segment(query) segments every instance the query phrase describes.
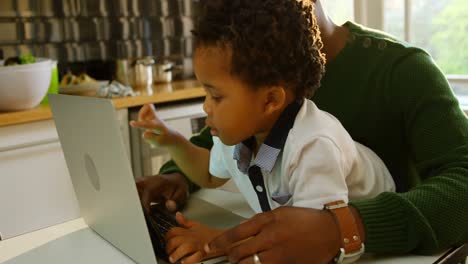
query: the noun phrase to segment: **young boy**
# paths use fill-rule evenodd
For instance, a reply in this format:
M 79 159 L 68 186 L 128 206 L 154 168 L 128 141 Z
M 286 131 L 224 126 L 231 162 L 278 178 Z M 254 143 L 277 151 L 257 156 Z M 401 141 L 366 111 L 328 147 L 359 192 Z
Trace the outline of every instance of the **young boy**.
M 211 151 L 196 146 L 158 119 L 152 106 L 146 104 L 140 111 L 139 120 L 130 122 L 132 126 L 147 128 L 143 136 L 154 144 L 166 147 L 181 170 L 195 183 L 206 188 L 217 188 L 232 178 L 252 208 L 257 212 L 267 211 L 280 206 L 295 206 L 321 209 L 327 203 L 339 200 L 373 197 L 384 191 L 394 191 L 395 187 L 389 172 L 378 156 L 365 146 L 353 141 L 337 119 L 325 112 L 318 109 L 312 101 L 308 100 L 319 86 L 324 69 L 325 58 L 320 51 L 322 45 L 311 5 L 301 1 L 280 0 L 211 0 L 200 3 L 203 8 L 194 33 L 196 40 L 194 59 L 195 74 L 206 90 L 204 109 L 207 114 L 206 124 L 211 128 L 214 144 Z M 222 232 L 188 220 L 178 213 L 176 218 L 184 228 L 174 228 L 165 236 L 168 240 L 167 249 L 171 263 L 181 259 L 186 263 L 196 262 L 206 256 L 202 246 Z

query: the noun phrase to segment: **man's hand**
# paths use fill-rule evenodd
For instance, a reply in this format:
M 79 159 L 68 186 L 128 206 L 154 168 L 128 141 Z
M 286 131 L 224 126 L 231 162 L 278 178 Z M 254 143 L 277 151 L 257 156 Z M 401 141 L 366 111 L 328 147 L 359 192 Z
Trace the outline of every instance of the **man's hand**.
M 136 183 L 140 199 L 145 210 L 149 211 L 151 201 L 159 203 L 165 202 L 166 207 L 173 212 L 183 207 L 187 200 L 189 195 L 189 188 L 186 178 L 180 173 L 175 173 L 144 177 L 138 180 Z
M 230 263 L 253 264 L 253 254 L 258 255 L 262 263 L 329 263 L 338 252 L 340 247 L 340 239 L 339 228 L 336 223 L 332 214 L 325 210 L 319 210 L 307 208 L 287 207 L 281 207 L 274 210 L 257 215 L 236 227 L 225 232 L 205 246 L 207 253 L 214 251 L 222 251 L 229 256 Z

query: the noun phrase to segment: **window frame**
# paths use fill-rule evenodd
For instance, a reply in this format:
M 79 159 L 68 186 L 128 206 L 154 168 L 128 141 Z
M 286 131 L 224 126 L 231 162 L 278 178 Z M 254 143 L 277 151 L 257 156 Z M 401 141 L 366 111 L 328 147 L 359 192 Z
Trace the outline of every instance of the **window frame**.
M 354 18 L 355 22 L 371 28 L 384 31 L 384 21 L 385 17 L 384 6 L 384 0 L 354 0 Z M 411 24 L 412 14 L 411 10 L 412 6 L 412 0 L 404 0 L 404 41 L 411 42 L 411 30 L 412 32 Z M 461 85 L 468 88 L 468 73 L 461 75 L 445 75 L 451 85 Z M 468 113 L 468 105 L 464 105 L 465 112 Z

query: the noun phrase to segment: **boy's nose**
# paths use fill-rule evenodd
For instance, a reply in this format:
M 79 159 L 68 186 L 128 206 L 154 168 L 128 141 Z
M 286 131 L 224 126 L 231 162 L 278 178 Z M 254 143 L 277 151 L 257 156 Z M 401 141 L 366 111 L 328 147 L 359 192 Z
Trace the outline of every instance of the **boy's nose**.
M 203 109 L 205 113 L 209 115 L 211 111 L 211 107 L 209 102 L 208 102 L 209 100 L 206 96 L 204 101 L 203 108 Z

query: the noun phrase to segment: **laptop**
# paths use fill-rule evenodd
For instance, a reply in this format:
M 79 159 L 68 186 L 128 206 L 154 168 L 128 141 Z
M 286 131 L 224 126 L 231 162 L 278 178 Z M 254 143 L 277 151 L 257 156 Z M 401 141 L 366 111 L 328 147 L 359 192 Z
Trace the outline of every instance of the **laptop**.
M 90 228 L 111 244 L 136 262 L 144 264 L 166 263 L 156 257 L 151 240 L 144 213 L 140 202 L 133 176 L 129 157 L 125 147 L 116 116 L 116 112 L 111 100 L 105 99 L 55 94 L 50 94 L 49 100 L 61 144 L 78 201 L 82 217 Z M 200 199 L 191 198 L 184 213 L 188 217 L 196 221 L 213 225 L 219 228 L 225 228 L 239 224 L 244 218 L 220 207 Z M 201 263 L 219 263 L 223 258 L 215 258 Z

